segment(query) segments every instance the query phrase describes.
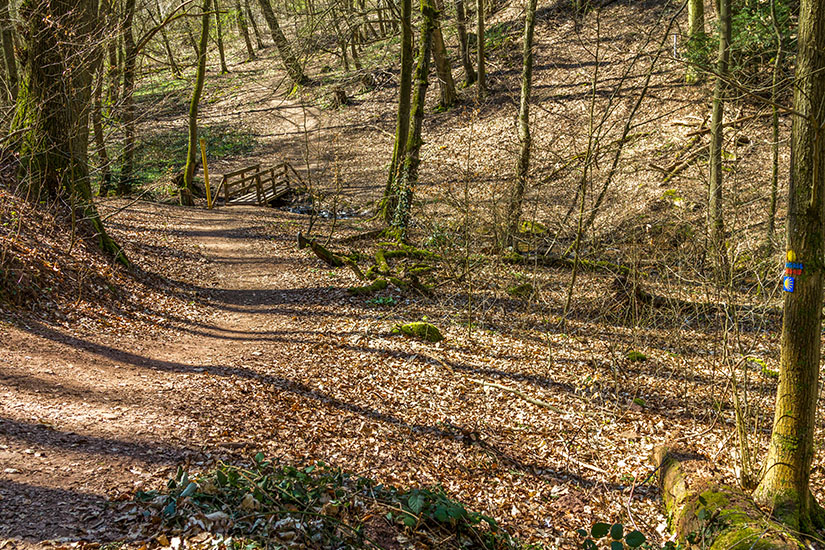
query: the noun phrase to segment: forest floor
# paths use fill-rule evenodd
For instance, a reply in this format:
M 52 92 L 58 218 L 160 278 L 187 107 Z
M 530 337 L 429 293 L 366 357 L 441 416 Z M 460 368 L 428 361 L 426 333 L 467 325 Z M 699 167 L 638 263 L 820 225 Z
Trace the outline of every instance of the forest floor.
M 623 258 L 646 270 L 644 285 L 702 303 L 723 304 L 736 322 L 680 309 L 651 311 L 618 298 L 610 273 L 580 273 L 567 325 L 559 324 L 571 270 L 477 262 L 482 247 L 461 238 L 489 231 L 488 219 L 513 175 L 517 94 L 517 8 L 510 8 L 499 52 L 491 60 L 491 99 L 475 106 L 464 89 L 464 103 L 447 113 L 428 108 L 419 196 L 430 209 L 419 214 L 416 238 L 457 243 L 439 271 L 446 282 L 430 299 L 391 287 L 372 296 L 352 297 L 345 290 L 358 283 L 348 268 L 332 269 L 295 244 L 296 233 L 307 230 L 308 216 L 282 210 L 246 207 L 209 209 L 107 199 L 99 202 L 108 227 L 134 263 L 133 273 L 117 271 L 110 290 L 123 304 L 91 296 L 81 276 L 65 304 L 40 303 L 33 312 L 2 314 L 0 335 L 0 549 L 44 546 L 42 541 L 107 541 L 149 535 L 128 511 L 137 490 L 162 489 L 179 466 L 202 472 L 220 461 L 243 462 L 260 453 L 286 464 L 326 463 L 400 487 L 439 485 L 470 508 L 493 516 L 524 541 L 559 548 L 579 547 L 575 529 L 615 520 L 641 530 L 655 544 L 668 536 L 648 456 L 655 445 L 670 444 L 694 450 L 708 472 L 732 482 L 737 467 L 732 388 L 737 374 L 751 409 L 754 454 L 766 447 L 779 356 L 775 319 L 734 305 L 741 296 L 722 296 L 694 274 L 705 190 L 701 161 L 667 184 L 650 160 L 666 165 L 691 147 L 707 112 L 707 89 L 683 87 L 676 61 L 654 76 L 651 109 L 643 118 L 656 129 L 642 133 L 598 220 L 610 254 L 621 246 Z M 271 55 L 207 80 L 202 121 L 254 134 L 257 146 L 247 154 L 209 162 L 214 175 L 248 164 L 289 161 L 319 187 L 323 208 L 364 214 L 382 191 L 394 120 L 393 71 L 379 71 L 377 88 L 365 92 L 352 77 L 348 91 L 355 104 L 339 111 L 285 98 Z M 536 192 L 524 214 L 553 228 L 573 227 L 565 212 L 575 200 L 577 170 L 558 175 L 557 166 L 582 149 L 592 61 L 584 55 L 592 38 L 547 6 L 540 15 L 537 43 L 535 138 Z M 731 186 L 743 206 L 732 218 L 732 231 L 763 218 L 768 132 L 761 117 L 737 130 L 753 140 L 730 139 L 739 150 Z M 649 20 L 656 12 L 622 1 L 602 31 L 612 39 L 599 96 L 606 98 L 644 35 L 626 31 L 624 20 Z M 144 95 L 142 135 L 179 136 L 185 122 L 186 87 L 180 83 L 180 95 L 164 103 Z M 345 245 L 339 238 L 373 228 L 364 215 L 345 220 L 315 220 L 314 236 L 333 235 L 330 247 L 372 254 L 369 244 Z M 426 319 L 440 326 L 447 340 L 429 345 L 391 333 L 398 323 Z M 820 452 L 811 475 L 816 496 L 823 498 L 825 470 Z M 507 295 L 506 287 L 528 281 L 537 293 L 524 299 Z M 502 388 L 512 388 L 555 407 L 537 406 Z M 630 105 L 638 90 L 631 85 L 621 93 Z M 777 304 L 772 290 L 756 301 Z M 823 441 L 821 417 L 816 440 Z
M 306 217 L 268 208 L 238 207 L 208 211 L 141 202 L 118 214 L 109 223 L 145 277 L 164 275 L 156 290 L 169 298 L 162 306 L 151 296 L 134 296 L 142 317 L 105 315 L 85 327 L 72 322 L 54 323 L 31 316 L 0 327 L 0 502 L 4 511 L 0 539 L 21 548 L 45 539 L 106 540 L 127 536 L 134 523 L 119 514 L 137 489 L 162 488 L 180 463 L 198 472 L 220 460 L 239 461 L 260 452 L 285 464 L 321 461 L 404 487 L 441 484 L 450 495 L 496 518 L 526 540 L 563 548 L 576 544 L 574 530 L 599 520 L 628 522 L 655 539 L 665 530 L 657 491 L 649 479 L 648 455 L 655 444 L 680 441 L 703 451 L 708 467 L 729 478 L 733 446 L 730 408 L 717 404 L 726 397 L 725 375 L 717 369 L 703 333 L 682 333 L 682 350 L 694 349 L 693 354 L 670 353 L 672 341 L 641 348 L 648 360 L 633 362 L 624 355 L 639 338 L 633 329 L 573 320 L 565 333 L 529 319 L 531 307 L 516 300 L 501 304 L 485 328 L 469 330 L 455 309 L 388 289 L 383 300 L 349 296 L 344 289 L 356 283 L 349 270 L 331 270 L 293 242 Z M 447 339 L 430 345 L 390 334 L 396 323 L 425 318 L 440 324 Z M 556 406 L 555 412 L 483 383 L 506 385 Z M 750 391 L 769 396 L 774 384 L 757 380 Z

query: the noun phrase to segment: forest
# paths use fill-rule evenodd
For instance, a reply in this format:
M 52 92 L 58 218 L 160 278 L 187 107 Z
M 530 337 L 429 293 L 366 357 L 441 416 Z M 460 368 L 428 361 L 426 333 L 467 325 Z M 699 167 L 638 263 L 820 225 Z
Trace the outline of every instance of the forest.
M 825 265 L 825 0 L 255 0 L 0 0 L 0 550 L 486 549 L 733 550 L 825 548 L 825 418 L 819 405 Z

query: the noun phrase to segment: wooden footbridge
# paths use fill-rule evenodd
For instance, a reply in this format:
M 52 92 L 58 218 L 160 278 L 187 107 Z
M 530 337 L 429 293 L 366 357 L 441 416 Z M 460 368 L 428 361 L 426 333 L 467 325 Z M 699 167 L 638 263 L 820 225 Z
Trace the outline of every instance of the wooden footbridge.
M 223 174 L 220 184 L 215 195 L 215 201 L 222 199 L 223 205 L 255 205 L 266 206 L 283 197 L 292 191 L 290 174 L 300 182 L 301 178 L 288 162 L 283 162 L 274 167 L 262 168 L 260 163 Z

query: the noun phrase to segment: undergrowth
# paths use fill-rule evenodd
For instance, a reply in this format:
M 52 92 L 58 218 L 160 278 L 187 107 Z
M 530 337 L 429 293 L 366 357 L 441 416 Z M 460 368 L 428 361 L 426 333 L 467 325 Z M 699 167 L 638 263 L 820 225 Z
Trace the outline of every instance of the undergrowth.
M 153 491 L 137 493 L 136 499 L 147 506 L 142 515 L 149 525 L 161 527 L 160 540 L 168 541 L 170 537 L 180 537 L 192 544 L 193 539 L 213 547 L 222 545 L 228 548 L 348 548 L 425 547 L 502 550 L 523 548 L 520 543 L 500 528 L 494 518 L 466 509 L 463 504 L 452 499 L 439 487 L 415 488 L 403 491 L 319 462 L 304 468 L 268 462 L 260 452 L 248 468 L 221 463 L 213 470 L 192 479 L 181 467 L 163 492 Z

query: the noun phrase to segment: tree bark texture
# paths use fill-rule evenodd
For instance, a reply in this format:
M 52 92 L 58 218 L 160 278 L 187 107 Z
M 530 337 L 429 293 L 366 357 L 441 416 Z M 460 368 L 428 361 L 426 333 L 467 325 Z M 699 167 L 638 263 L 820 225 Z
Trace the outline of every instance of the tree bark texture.
M 825 80 L 825 3 L 820 0 L 801 0 L 800 9 L 794 98 L 787 226 L 787 247 L 789 260 L 802 265 L 801 274 L 795 277 L 793 292 L 784 292 L 784 316 L 781 339 L 781 364 L 773 430 L 763 478 L 755 494 L 758 500 L 772 509 L 775 516 L 792 528 L 807 532 L 822 523 L 822 511 L 811 495 L 809 486 L 819 380 L 823 289 L 825 210 Z
M 17 96 L 19 75 L 18 74 L 16 57 L 14 51 L 13 33 L 8 0 L 0 0 L 0 40 L 2 43 L 3 57 L 6 70 L 8 92 L 11 100 L 14 101 Z
M 476 74 L 471 59 L 469 45 L 466 28 L 466 14 L 464 0 L 456 0 L 456 27 L 459 40 L 462 64 L 465 72 L 465 86 L 470 86 L 476 81 Z
M 688 38 L 687 47 L 694 52 L 703 47 L 706 35 L 705 30 L 704 0 L 688 0 Z M 694 83 L 700 80 L 700 72 L 696 66 L 688 65 L 686 72 L 686 82 L 690 83 Z
M 252 27 L 256 40 L 257 48 L 262 49 L 265 47 L 253 13 L 250 5 L 248 0 L 244 0 L 244 4 L 247 16 Z
M 97 0 L 26 0 L 20 7 L 26 61 L 21 79 L 12 131 L 20 131 L 20 137 L 13 145 L 20 154 L 22 166 L 26 166 L 29 197 L 35 200 L 53 201 L 59 197 L 68 205 L 80 232 L 94 237 L 101 249 L 126 263 L 120 248 L 108 237 L 92 200 L 88 165 L 89 117 L 95 62 L 99 60 L 97 15 L 98 7 Z
M 122 120 L 124 131 L 124 139 L 121 163 L 121 171 L 118 186 L 118 193 L 122 195 L 127 194 L 134 182 L 135 123 L 136 119 L 134 100 L 134 92 L 136 76 L 137 52 L 134 36 L 133 25 L 136 4 L 136 0 L 125 0 L 124 7 L 123 36 L 124 47 L 123 66 L 123 107 Z
M 523 59 L 520 106 L 518 118 L 518 132 L 520 147 L 520 152 L 516 169 L 516 177 L 511 193 L 507 216 L 508 223 L 507 236 L 510 245 L 514 245 L 521 216 L 523 199 L 529 174 L 531 147 L 531 136 L 529 122 L 529 106 L 531 90 L 533 63 L 533 39 L 535 23 L 536 0 L 528 0 L 526 8 L 523 49 Z
M 246 46 L 248 56 L 246 60 L 256 60 L 256 55 L 251 40 L 248 27 L 244 13 L 239 0 L 236 0 L 235 9 L 236 10 L 237 24 Z
M 717 270 L 724 264 L 723 259 L 725 255 L 724 244 L 725 240 L 724 231 L 723 204 L 723 132 L 724 110 L 727 88 L 725 80 L 728 76 L 731 33 L 731 0 L 720 0 L 720 26 L 719 47 L 717 63 L 717 75 L 715 85 L 713 101 L 711 127 L 710 160 L 710 171 L 708 197 L 708 214 L 707 219 L 708 233 Z
M 433 56 L 439 81 L 440 95 L 440 106 L 443 108 L 449 108 L 454 104 L 457 98 L 455 84 L 452 75 L 451 67 L 439 20 L 437 18 L 433 27 L 432 46 Z M 438 11 L 439 17 L 444 8 L 440 0 L 435 0 L 435 6 Z
M 391 223 L 397 206 L 397 181 L 399 165 L 404 156 L 410 121 L 413 56 L 412 29 L 412 0 L 401 0 L 401 66 L 399 80 L 399 95 L 394 146 L 384 195 L 383 214 L 386 223 Z
M 310 81 L 305 75 L 301 66 L 298 60 L 295 56 L 287 40 L 280 27 L 279 23 L 270 3 L 270 0 L 259 0 L 260 6 L 271 32 L 272 38 L 278 50 L 283 63 L 290 78 L 294 84 L 302 85 L 306 84 Z
M 421 0 L 421 8 L 422 18 L 418 59 L 414 76 L 415 88 L 412 100 L 410 113 L 411 123 L 406 145 L 404 159 L 398 184 L 398 200 L 392 225 L 398 231 L 402 240 L 405 236 L 411 214 L 414 188 L 418 181 L 418 174 L 420 163 L 420 150 L 422 143 L 422 134 L 426 93 L 428 85 L 429 62 L 432 46 L 431 42 L 433 31 L 437 21 L 438 12 L 430 0 Z
M 201 38 L 199 45 L 199 56 L 195 83 L 190 104 L 188 124 L 188 145 L 186 165 L 184 171 L 183 185 L 180 190 L 180 204 L 188 206 L 193 204 L 192 191 L 192 184 L 197 163 L 198 153 L 198 126 L 197 121 L 200 99 L 205 81 L 207 52 L 209 32 L 209 6 L 213 0 L 204 0 L 203 9 Z

